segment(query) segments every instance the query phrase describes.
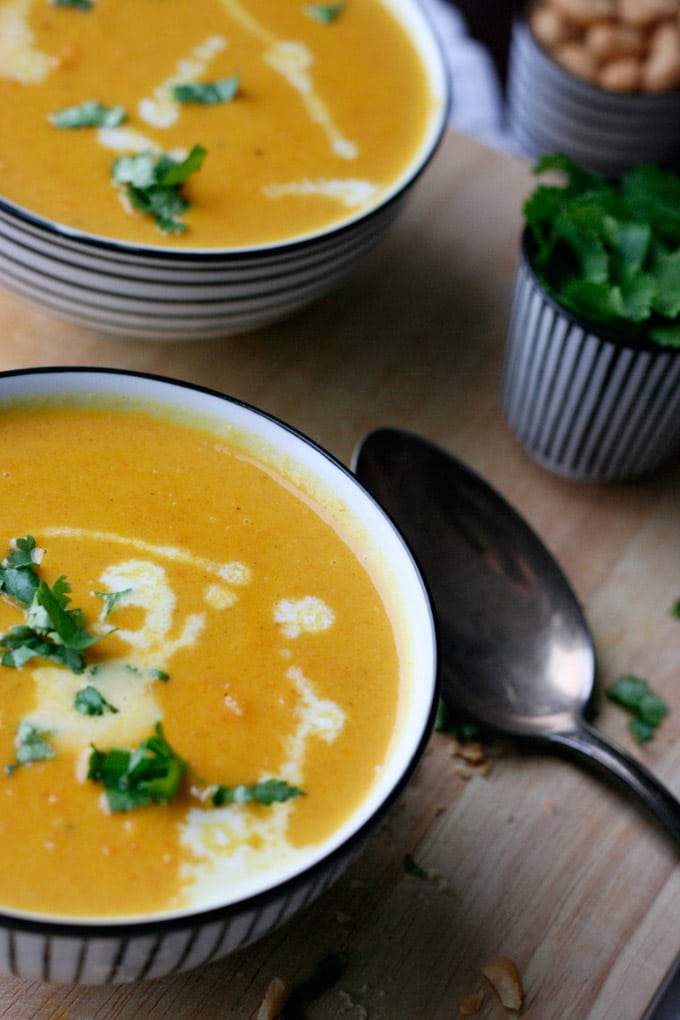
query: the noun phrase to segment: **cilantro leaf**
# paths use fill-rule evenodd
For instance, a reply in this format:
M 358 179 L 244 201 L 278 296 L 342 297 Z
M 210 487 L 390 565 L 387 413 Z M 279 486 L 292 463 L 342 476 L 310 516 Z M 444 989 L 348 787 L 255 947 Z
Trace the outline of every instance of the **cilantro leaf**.
M 51 0 L 52 6 L 59 7 L 66 7 L 86 12 L 92 10 L 94 4 L 94 0 Z
M 240 76 L 236 74 L 229 78 L 207 83 L 197 82 L 184 83 L 174 86 L 172 94 L 175 101 L 185 104 L 215 105 L 228 102 L 234 99 L 240 88 Z
M 680 176 L 654 166 L 637 166 L 618 181 L 610 182 L 586 170 L 559 153 L 540 158 L 534 169 L 536 174 L 556 174 L 562 177 L 562 184 L 539 183 L 524 205 L 524 216 L 530 241 L 529 256 L 541 284 L 563 307 L 590 322 L 632 336 L 671 346 L 680 346 Z
M 306 3 L 303 9 L 307 16 L 321 24 L 328 25 L 335 21 L 346 7 L 346 2 L 341 0 L 341 2 L 329 3 Z
M 157 156 L 147 151 L 135 155 L 118 157 L 112 165 L 112 177 L 115 183 L 123 185 L 128 199 L 133 208 L 151 216 L 164 233 L 180 233 L 186 231 L 186 225 L 180 218 L 190 204 L 179 191 L 189 176 L 200 169 L 206 154 L 206 149 L 196 144 L 185 159 L 179 162 L 165 154 Z
M 298 796 L 303 796 L 304 792 L 298 787 L 289 784 L 284 780 L 272 778 L 250 785 L 227 786 L 217 785 L 210 789 L 210 802 L 213 806 L 218 807 L 230 804 L 240 804 L 251 802 L 267 805 L 274 803 L 281 803 Z
M 610 700 L 631 712 L 634 718 L 629 721 L 629 730 L 638 742 L 650 740 L 653 736 L 655 730 L 667 715 L 669 710 L 665 702 L 652 691 L 647 681 L 635 675 L 629 674 L 618 677 L 604 692 Z
M 0 565 L 0 590 L 13 601 L 24 607 L 29 606 L 33 600 L 39 581 L 36 568 L 40 558 L 41 551 L 37 547 L 34 538 L 29 535 L 24 538 L 17 539 Z
M 174 798 L 188 769 L 188 765 L 173 749 L 165 738 L 161 723 L 157 722 L 153 735 L 139 744 L 138 749 L 132 750 L 114 748 L 105 753 L 94 747 L 89 755 L 87 778 L 103 784 L 110 810 L 114 812 L 120 812 L 159 803 L 168 803 Z
M 418 878 L 423 878 L 427 877 L 427 873 L 415 860 L 412 855 L 408 853 L 404 855 L 403 862 L 405 872 L 408 874 Z
M 5 649 L 0 662 L 5 666 L 19 668 L 35 657 L 41 657 L 66 667 L 76 673 L 82 672 L 85 667 L 83 652 L 105 636 L 94 636 L 87 631 L 82 610 L 69 608 L 71 587 L 63 575 L 51 587 L 39 576 L 36 569 L 41 555 L 31 535 L 16 541 L 0 567 L 0 590 L 25 610 L 25 623 L 12 628 L 0 637 L 0 647 Z
M 49 735 L 49 731 L 39 728 L 28 720 L 22 720 L 19 725 L 15 741 L 17 747 L 16 758 L 13 764 L 6 766 L 6 773 L 11 774 L 21 765 L 40 760 L 48 760 L 55 757 L 55 752 L 51 743 L 45 738 Z
M 131 593 L 133 589 L 129 588 L 123 590 L 112 592 L 94 592 L 95 596 L 99 598 L 104 602 L 105 606 L 104 618 L 107 618 L 115 608 L 125 597 Z
M 107 107 L 95 100 L 88 100 L 76 105 L 65 108 L 50 115 L 49 119 L 53 126 L 62 129 L 75 129 L 91 127 L 103 127 L 110 128 L 118 126 L 126 120 L 126 112 L 122 106 Z
M 93 716 L 101 716 L 108 712 L 117 714 L 119 710 L 105 699 L 99 690 L 90 684 L 79 690 L 76 695 L 74 701 L 74 706 L 77 711 L 84 715 Z

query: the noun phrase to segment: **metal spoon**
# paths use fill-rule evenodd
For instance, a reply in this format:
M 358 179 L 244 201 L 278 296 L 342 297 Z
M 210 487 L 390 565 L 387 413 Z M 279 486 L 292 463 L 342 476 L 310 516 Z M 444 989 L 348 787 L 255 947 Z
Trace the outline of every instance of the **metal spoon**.
M 644 766 L 588 723 L 585 715 L 594 687 L 595 659 L 592 638 L 577 599 L 557 563 L 530 527 L 495 490 L 465 465 L 426 440 L 398 430 L 384 428 L 371 433 L 356 449 L 352 465 L 359 480 L 385 509 L 412 548 L 431 593 L 439 625 L 443 698 L 499 734 L 568 749 L 608 770 L 633 789 L 680 843 L 680 803 Z

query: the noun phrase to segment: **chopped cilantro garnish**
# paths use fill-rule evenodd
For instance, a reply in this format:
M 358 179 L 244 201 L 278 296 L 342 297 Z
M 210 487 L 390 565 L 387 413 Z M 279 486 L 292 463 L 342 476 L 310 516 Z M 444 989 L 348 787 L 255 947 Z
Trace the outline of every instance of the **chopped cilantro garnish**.
M 103 637 L 88 634 L 82 610 L 69 608 L 71 587 L 64 576 L 59 577 L 52 587 L 39 577 L 37 571 L 38 550 L 31 535 L 17 540 L 0 567 L 0 590 L 26 610 L 24 624 L 15 626 L 0 637 L 0 645 L 5 651 L 0 661 L 5 666 L 19 668 L 35 657 L 40 657 L 64 666 L 76 673 L 82 672 L 86 665 L 82 653 Z
M 147 806 L 152 803 L 168 803 L 174 798 L 188 769 L 187 763 L 177 754 L 166 740 L 159 721 L 153 735 L 139 744 L 136 750 L 114 749 L 104 752 L 93 747 L 89 757 L 87 779 L 103 784 L 110 810 L 114 812 L 120 812 Z
M 158 680 L 162 682 L 168 682 L 170 679 L 170 675 L 165 671 L 161 669 L 157 668 L 153 668 L 149 670 L 149 672 L 152 678 Z
M 104 618 L 108 617 L 118 604 L 128 595 L 133 591 L 130 588 L 119 591 L 105 593 L 99 592 L 95 592 L 96 597 L 100 598 L 105 604 L 105 609 Z
M 290 785 L 286 781 L 272 778 L 250 785 L 223 786 L 219 785 L 210 788 L 210 802 L 213 806 L 218 807 L 230 804 L 240 804 L 251 802 L 267 805 L 284 802 L 294 797 L 304 795 L 303 791 L 298 787 Z
M 306 15 L 321 24 L 329 24 L 336 20 L 345 8 L 347 2 L 341 1 L 342 2 L 330 3 L 309 3 L 304 5 L 304 11 Z
M 87 779 L 103 784 L 110 810 L 116 812 L 145 807 L 152 803 L 168 803 L 178 794 L 183 779 L 189 771 L 189 764 L 168 744 L 159 721 L 153 735 L 144 741 L 134 750 L 115 748 L 105 752 L 93 747 L 89 757 Z M 303 791 L 281 780 L 270 779 L 251 785 L 225 786 L 215 785 L 207 788 L 207 800 L 213 807 L 251 802 L 267 805 L 283 802 L 293 797 L 303 795 Z
M 74 706 L 78 712 L 84 715 L 95 716 L 101 716 L 108 712 L 117 714 L 119 710 L 105 699 L 99 690 L 90 684 L 79 690 L 76 695 L 74 701 Z
M 606 690 L 607 697 L 613 702 L 627 709 L 633 716 L 628 725 L 629 731 L 639 744 L 652 739 L 655 730 L 666 716 L 669 710 L 665 702 L 652 691 L 647 681 L 635 675 L 624 675 L 616 679 Z
M 15 762 L 5 767 L 7 774 L 11 774 L 20 765 L 35 761 L 52 759 L 55 755 L 54 748 L 46 737 L 50 734 L 45 730 L 41 729 L 27 720 L 23 720 L 19 725 L 17 732 L 16 741 L 17 750 Z
M 89 100 L 76 105 L 65 108 L 51 115 L 49 119 L 53 126 L 62 129 L 75 129 L 91 127 L 103 127 L 110 128 L 119 126 L 126 118 L 126 112 L 122 106 L 107 107 L 95 100 Z
M 94 5 L 93 0 L 51 0 L 52 6 L 61 7 L 67 7 L 82 11 L 91 11 Z
M 159 228 L 165 233 L 180 233 L 187 229 L 180 217 L 190 205 L 181 193 L 181 187 L 189 176 L 200 169 L 206 154 L 206 149 L 196 144 L 185 159 L 179 162 L 166 154 L 156 155 L 150 151 L 119 157 L 112 165 L 112 175 L 114 182 L 122 185 L 133 208 L 152 216 Z
M 655 166 L 638 165 L 616 182 L 607 181 L 560 154 L 543 157 L 536 163 L 535 174 L 557 171 L 564 176 L 564 184 L 539 185 L 525 203 L 524 214 L 532 242 L 530 260 L 543 286 L 563 307 L 591 322 L 630 336 L 644 337 L 663 345 L 680 347 L 680 176 Z
M 24 538 L 17 539 L 0 565 L 0 591 L 21 606 L 26 607 L 31 604 L 39 583 L 39 579 L 36 570 L 40 557 L 40 553 L 32 536 L 28 535 Z
M 189 104 L 215 105 L 228 102 L 234 99 L 238 92 L 240 85 L 240 76 L 236 74 L 229 78 L 207 83 L 196 82 L 177 84 L 173 89 L 173 97 L 178 103 Z
M 426 871 L 419 865 L 416 862 L 410 854 L 406 854 L 403 861 L 404 865 L 404 869 L 406 873 L 419 878 L 426 878 Z

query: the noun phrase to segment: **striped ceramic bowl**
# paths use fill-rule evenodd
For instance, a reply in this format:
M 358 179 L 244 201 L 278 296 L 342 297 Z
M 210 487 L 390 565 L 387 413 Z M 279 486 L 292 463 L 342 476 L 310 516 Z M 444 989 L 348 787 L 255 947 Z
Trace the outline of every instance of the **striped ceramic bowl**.
M 199 907 L 126 918 L 77 918 L 27 913 L 0 907 L 0 974 L 61 983 L 106 984 L 161 977 L 218 960 L 271 932 L 323 893 L 345 870 L 403 790 L 420 759 L 432 729 L 438 697 L 436 633 L 434 619 L 425 585 L 408 547 L 392 523 L 351 472 L 307 438 L 263 412 L 224 395 L 181 382 L 147 374 L 88 368 L 38 368 L 0 373 L 0 407 L 43 398 L 71 401 L 116 399 L 166 408 L 171 416 L 202 417 L 251 436 L 257 445 L 328 493 L 346 520 L 355 522 L 375 550 L 375 561 L 394 597 L 400 645 L 404 649 L 402 718 L 391 737 L 390 748 L 372 786 L 337 831 L 310 848 L 304 856 L 266 876 L 249 893 L 214 881 L 209 901 Z
M 440 43 L 418 0 L 386 0 L 389 7 L 401 21 L 421 55 L 433 98 L 421 145 L 399 179 L 380 198 L 378 204 L 359 213 L 338 226 L 288 242 L 249 248 L 192 250 L 140 246 L 114 242 L 66 228 L 35 215 L 0 197 L 0 284 L 51 313 L 112 337 L 157 340 L 199 340 L 244 332 L 282 320 L 334 288 L 380 240 L 401 209 L 408 192 L 436 151 L 445 127 L 449 100 L 449 78 Z
M 604 482 L 634 478 L 651 470 L 680 450 L 680 350 L 600 333 L 565 310 L 545 292 L 534 273 L 528 257 L 528 235 L 525 230 L 517 273 L 506 348 L 503 383 L 503 409 L 508 425 L 537 462 L 562 476 L 583 481 Z
M 535 158 L 551 152 L 561 152 L 592 171 L 608 176 L 617 177 L 641 161 L 677 165 L 680 160 L 680 90 L 657 94 L 624 94 L 602 89 L 567 72 L 538 44 L 526 23 L 519 19 L 513 26 L 508 67 L 508 119 L 511 136 L 522 153 Z

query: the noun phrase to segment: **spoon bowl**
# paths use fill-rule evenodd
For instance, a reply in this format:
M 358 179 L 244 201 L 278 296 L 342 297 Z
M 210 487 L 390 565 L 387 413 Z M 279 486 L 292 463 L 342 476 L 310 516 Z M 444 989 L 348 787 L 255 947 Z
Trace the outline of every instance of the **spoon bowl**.
M 576 596 L 558 564 L 536 534 L 503 497 L 469 467 L 428 441 L 404 431 L 384 428 L 370 433 L 354 452 L 353 468 L 358 478 L 391 517 L 411 547 L 428 584 L 439 625 L 443 698 L 454 708 L 462 709 L 484 726 L 504 736 L 565 748 L 609 771 L 634 790 L 680 843 L 680 803 L 639 761 L 594 728 L 586 719 L 594 691 L 595 655 L 591 634 Z

